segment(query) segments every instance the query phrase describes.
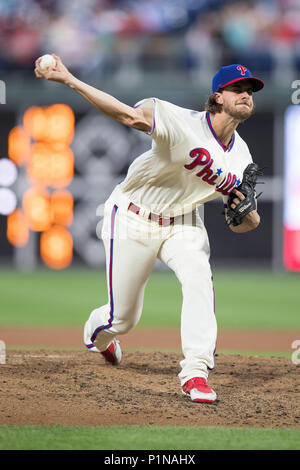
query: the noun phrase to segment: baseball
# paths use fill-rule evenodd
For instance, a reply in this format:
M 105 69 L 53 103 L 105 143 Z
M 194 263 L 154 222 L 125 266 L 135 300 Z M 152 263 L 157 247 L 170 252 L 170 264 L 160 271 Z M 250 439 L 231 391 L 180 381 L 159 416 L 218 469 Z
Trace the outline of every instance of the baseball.
M 49 67 L 54 68 L 56 65 L 56 61 L 53 56 L 49 54 L 46 54 L 42 56 L 42 60 L 40 62 L 40 68 L 42 69 L 46 69 L 44 68 Z

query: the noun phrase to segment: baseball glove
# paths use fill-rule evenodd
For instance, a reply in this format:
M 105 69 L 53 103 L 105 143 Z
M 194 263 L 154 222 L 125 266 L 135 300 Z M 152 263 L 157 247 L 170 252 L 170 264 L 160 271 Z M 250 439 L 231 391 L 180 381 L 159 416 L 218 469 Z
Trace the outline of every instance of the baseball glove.
M 233 199 L 238 198 L 232 191 L 229 195 L 227 206 L 227 215 L 226 213 L 227 224 L 230 225 L 236 226 L 241 224 L 243 219 L 246 215 L 252 211 L 257 209 L 257 199 L 262 193 L 257 196 L 256 195 L 255 187 L 257 183 L 257 177 L 263 174 L 261 169 L 259 169 L 257 164 L 251 162 L 246 168 L 243 174 L 243 178 L 241 184 L 235 188 L 242 193 L 246 197 L 240 203 L 235 206 L 235 208 L 231 208 L 231 204 L 233 203 Z

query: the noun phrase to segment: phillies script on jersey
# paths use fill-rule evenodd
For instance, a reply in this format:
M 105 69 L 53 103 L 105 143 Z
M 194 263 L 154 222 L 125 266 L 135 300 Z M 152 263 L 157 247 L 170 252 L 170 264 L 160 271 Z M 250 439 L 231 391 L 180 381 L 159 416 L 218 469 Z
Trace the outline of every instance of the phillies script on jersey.
M 215 175 L 211 168 L 214 162 L 214 161 L 210 154 L 206 149 L 202 148 L 196 148 L 190 152 L 189 156 L 195 160 L 192 163 L 184 165 L 185 169 L 191 170 L 198 166 L 202 166 L 204 168 L 196 174 L 197 177 L 201 177 L 203 181 L 204 181 L 211 185 L 217 185 L 216 181 L 219 176 L 219 171 Z M 224 195 L 229 195 L 230 191 L 231 191 L 237 183 L 237 186 L 240 182 L 235 174 L 232 175 L 230 171 L 227 176 L 221 184 L 216 187 L 216 190 Z

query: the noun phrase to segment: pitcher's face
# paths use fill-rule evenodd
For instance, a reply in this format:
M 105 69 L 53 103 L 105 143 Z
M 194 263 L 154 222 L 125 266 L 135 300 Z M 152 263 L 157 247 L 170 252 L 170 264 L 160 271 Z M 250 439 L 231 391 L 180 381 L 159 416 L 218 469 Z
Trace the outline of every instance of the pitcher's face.
M 240 121 L 243 121 L 247 119 L 252 115 L 254 108 L 253 97 L 252 99 L 253 91 L 251 81 L 245 79 L 229 85 L 220 93 L 218 101 L 223 105 L 223 111 L 231 117 Z

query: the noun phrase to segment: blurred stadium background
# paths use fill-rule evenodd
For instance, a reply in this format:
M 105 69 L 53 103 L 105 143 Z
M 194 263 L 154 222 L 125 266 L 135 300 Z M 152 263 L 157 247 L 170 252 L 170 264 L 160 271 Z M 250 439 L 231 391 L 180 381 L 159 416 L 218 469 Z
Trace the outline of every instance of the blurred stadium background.
M 52 269 L 62 269 L 72 266 L 103 267 L 104 251 L 95 231 L 101 222 L 101 206 L 115 185 L 123 179 L 132 160 L 151 145 L 150 138 L 140 132 L 125 128 L 102 115 L 72 91 L 61 85 L 36 79 L 33 72 L 35 59 L 45 53 L 56 53 L 77 77 L 131 105 L 145 97 L 155 96 L 188 108 L 202 110 L 210 92 L 211 78 L 220 66 L 240 62 L 265 81 L 265 89 L 255 97 L 256 115 L 237 130 L 247 142 L 254 159 L 261 167 L 265 167 L 263 193 L 259 201 L 262 223 L 255 232 L 241 236 L 233 235 L 225 226 L 220 200 L 205 206 L 205 219 L 210 239 L 213 266 L 261 267 L 277 271 L 300 271 L 300 188 L 299 139 L 300 111 L 297 90 L 300 86 L 300 0 L 255 0 L 251 1 L 185 0 L 0 0 L 0 74 L 2 97 L 0 108 L 0 262 L 26 271 L 45 265 Z

